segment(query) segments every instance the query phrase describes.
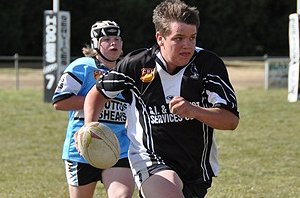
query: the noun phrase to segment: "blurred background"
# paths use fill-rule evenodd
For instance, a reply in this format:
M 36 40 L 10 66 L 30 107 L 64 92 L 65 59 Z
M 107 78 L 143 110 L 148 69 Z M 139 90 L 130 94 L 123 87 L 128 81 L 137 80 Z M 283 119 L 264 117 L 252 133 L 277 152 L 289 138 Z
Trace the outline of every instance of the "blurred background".
M 200 12 L 200 17 L 201 23 L 197 40 L 198 46 L 211 50 L 222 56 L 262 56 L 266 54 L 270 56 L 288 56 L 288 18 L 289 14 L 296 12 L 296 0 L 291 1 L 283 0 L 247 0 L 243 1 L 237 0 L 185 0 L 185 2 L 198 8 Z M 162 0 L 114 0 L 110 1 L 102 0 L 90 0 L 86 1 L 72 0 L 60 0 L 60 10 L 69 11 L 71 15 L 71 56 L 76 57 L 81 56 L 81 48 L 83 44 L 90 43 L 90 27 L 97 20 L 103 20 L 107 19 L 114 20 L 121 25 L 124 42 L 124 52 L 126 53 L 137 48 L 146 47 L 151 47 L 154 42 L 154 27 L 152 23 L 152 9 Z M 0 26 L 1 27 L 0 34 L 1 41 L 0 50 L 0 56 L 12 56 L 16 53 L 22 56 L 42 56 L 43 52 L 43 20 L 44 10 L 53 10 L 52 1 L 48 0 L 12 0 L 8 1 L 1 1 Z

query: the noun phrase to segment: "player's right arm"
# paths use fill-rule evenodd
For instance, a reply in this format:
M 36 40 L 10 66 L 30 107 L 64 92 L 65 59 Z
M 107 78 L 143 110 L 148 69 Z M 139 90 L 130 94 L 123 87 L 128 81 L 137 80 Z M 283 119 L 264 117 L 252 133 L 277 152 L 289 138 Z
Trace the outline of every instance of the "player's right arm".
M 105 104 L 108 100 L 109 99 L 105 98 L 103 94 L 97 90 L 96 86 L 94 86 L 88 93 L 85 99 L 84 104 L 84 117 L 85 123 L 96 121 L 97 123 L 99 116 L 99 115 L 103 109 Z
M 92 88 L 88 93 L 85 98 L 83 107 L 84 111 L 84 120 L 85 124 L 86 124 L 90 122 L 98 122 L 99 115 L 103 109 L 105 104 L 108 100 L 109 99 L 105 98 L 103 94 L 97 90 L 96 85 L 92 87 Z M 74 134 L 75 146 L 79 153 L 80 153 L 78 146 L 78 135 L 80 135 L 77 130 L 77 132 Z
M 134 86 L 134 80 L 129 77 L 121 73 L 115 72 L 116 71 L 111 71 L 105 75 L 98 81 L 97 81 L 95 86 L 89 91 L 85 99 L 84 106 L 84 113 L 85 123 L 91 122 L 94 121 L 98 121 L 98 116 L 101 112 L 103 109 L 106 102 L 110 99 L 114 98 L 119 94 L 126 90 L 131 90 Z

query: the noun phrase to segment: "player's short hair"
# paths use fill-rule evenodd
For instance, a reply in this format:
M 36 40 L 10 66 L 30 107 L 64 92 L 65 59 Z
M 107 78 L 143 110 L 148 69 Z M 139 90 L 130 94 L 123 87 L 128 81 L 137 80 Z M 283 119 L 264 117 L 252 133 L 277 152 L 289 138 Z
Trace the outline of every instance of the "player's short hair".
M 163 36 L 167 36 L 170 32 L 170 27 L 169 27 L 171 22 L 180 22 L 193 25 L 196 25 L 197 29 L 199 28 L 200 24 L 199 12 L 196 7 L 192 7 L 187 5 L 187 4 L 180 0 L 166 0 L 155 6 L 157 7 L 153 10 L 153 14 L 152 21 L 154 23 L 156 32 L 160 32 Z

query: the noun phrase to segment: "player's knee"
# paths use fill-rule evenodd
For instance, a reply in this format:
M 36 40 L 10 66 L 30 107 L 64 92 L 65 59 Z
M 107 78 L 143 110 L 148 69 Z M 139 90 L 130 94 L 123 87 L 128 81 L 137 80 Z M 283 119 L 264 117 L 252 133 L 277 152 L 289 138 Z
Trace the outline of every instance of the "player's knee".
M 131 190 L 126 188 L 127 189 L 121 188 L 117 188 L 119 189 L 112 189 L 107 192 L 108 193 L 108 197 L 111 198 L 132 198 L 133 194 L 133 190 L 132 192 Z

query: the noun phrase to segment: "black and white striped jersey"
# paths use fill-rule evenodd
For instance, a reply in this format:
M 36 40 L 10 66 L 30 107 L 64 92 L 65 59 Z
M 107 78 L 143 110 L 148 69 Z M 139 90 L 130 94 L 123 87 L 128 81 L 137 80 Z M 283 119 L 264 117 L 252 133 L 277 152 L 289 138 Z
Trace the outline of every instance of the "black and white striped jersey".
M 175 96 L 181 96 L 196 106 L 207 107 L 217 107 L 224 108 L 239 116 L 236 97 L 232 86 L 229 80 L 227 71 L 223 62 L 218 56 L 211 52 L 200 48 L 196 48 L 194 55 L 190 62 L 185 66 L 180 68 L 173 74 L 169 74 L 166 70 L 165 63 L 156 45 L 153 48 L 134 51 L 126 56 L 113 71 L 104 76 L 97 84 L 97 89 L 107 97 L 112 98 L 121 92 L 129 104 L 127 115 L 128 121 L 128 136 L 131 141 L 129 156 L 134 174 L 141 170 L 158 163 L 165 163 L 176 171 L 184 182 L 200 181 L 206 181 L 217 175 L 218 171 L 217 149 L 212 128 L 195 119 L 182 118 L 170 112 L 168 105 L 169 101 Z

